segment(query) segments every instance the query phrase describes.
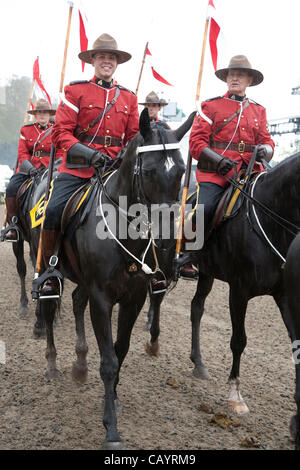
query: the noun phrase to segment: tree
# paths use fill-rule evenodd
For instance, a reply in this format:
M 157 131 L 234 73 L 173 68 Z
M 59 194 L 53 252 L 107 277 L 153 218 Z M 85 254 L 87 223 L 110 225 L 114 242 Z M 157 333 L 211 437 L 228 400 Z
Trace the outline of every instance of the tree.
M 8 164 L 12 168 L 14 167 L 16 160 L 20 129 L 23 124 L 31 85 L 31 78 L 24 76 L 20 77 L 13 75 L 9 81 L 5 89 L 5 104 L 0 104 L 0 164 Z

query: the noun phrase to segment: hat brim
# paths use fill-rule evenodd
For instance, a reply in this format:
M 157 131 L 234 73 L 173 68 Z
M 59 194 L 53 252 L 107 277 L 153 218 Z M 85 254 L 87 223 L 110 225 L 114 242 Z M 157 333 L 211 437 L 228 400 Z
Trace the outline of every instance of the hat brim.
M 151 104 L 156 104 L 161 106 L 165 106 L 169 104 L 168 103 L 162 102 L 146 102 L 142 103 L 139 103 L 137 104 L 145 106 Z
M 79 59 L 86 63 L 87 63 L 91 64 L 92 62 L 93 54 L 105 52 L 114 54 L 117 56 L 117 60 L 118 64 L 124 63 L 131 59 L 131 54 L 127 53 L 128 52 L 118 50 L 111 48 L 101 48 L 97 49 L 94 49 L 80 52 L 78 55 Z
M 225 82 L 227 81 L 227 77 L 229 70 L 230 70 L 234 69 L 247 71 L 251 74 L 253 78 L 252 84 L 248 86 L 255 86 L 259 84 L 263 81 L 264 77 L 262 73 L 257 70 L 251 68 L 239 66 L 237 67 L 232 67 L 216 70 L 215 74 L 219 79 Z
M 52 115 L 56 114 L 56 110 L 51 109 L 47 110 L 49 109 L 36 109 L 32 110 L 28 110 L 27 113 L 31 115 L 34 115 L 38 113 L 36 112 L 46 112 L 50 114 L 51 115 Z

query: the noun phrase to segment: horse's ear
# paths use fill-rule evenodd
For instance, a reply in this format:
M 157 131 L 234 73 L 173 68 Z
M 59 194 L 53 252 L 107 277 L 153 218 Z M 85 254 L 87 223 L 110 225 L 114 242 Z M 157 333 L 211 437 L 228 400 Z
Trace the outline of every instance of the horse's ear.
M 145 107 L 140 116 L 139 122 L 139 126 L 140 132 L 144 139 L 146 139 L 146 137 L 150 136 L 152 132 L 148 110 L 147 107 L 146 109 Z
M 196 111 L 194 111 L 194 112 L 190 114 L 187 120 L 175 131 L 175 135 L 176 135 L 178 141 L 180 141 L 182 138 L 191 127 L 193 123 L 196 113 Z

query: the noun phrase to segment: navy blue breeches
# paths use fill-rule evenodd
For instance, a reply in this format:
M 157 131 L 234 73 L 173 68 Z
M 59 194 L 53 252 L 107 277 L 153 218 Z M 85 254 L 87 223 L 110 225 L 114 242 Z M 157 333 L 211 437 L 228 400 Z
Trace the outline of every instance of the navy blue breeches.
M 68 200 L 79 187 L 86 183 L 87 179 L 79 177 L 65 173 L 60 173 L 54 180 L 52 193 L 46 209 L 44 225 L 44 229 L 49 230 L 60 230 L 61 226 L 61 222 L 62 214 Z

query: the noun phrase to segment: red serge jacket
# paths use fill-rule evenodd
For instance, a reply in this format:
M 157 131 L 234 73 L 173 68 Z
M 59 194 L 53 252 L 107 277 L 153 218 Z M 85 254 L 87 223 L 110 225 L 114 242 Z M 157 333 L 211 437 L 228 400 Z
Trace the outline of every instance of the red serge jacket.
M 45 130 L 38 123 L 34 123 L 23 126 L 20 131 L 20 136 L 18 148 L 18 168 L 25 159 L 30 160 L 33 165 L 38 168 L 43 164 L 46 168 L 49 164 L 50 153 L 51 147 L 51 138 L 52 126 L 49 122 Z
M 56 113 L 55 123 L 52 134 L 52 140 L 56 148 L 58 156 L 63 158 L 63 161 L 59 168 L 59 172 L 68 173 L 79 177 L 88 178 L 94 174 L 94 168 L 68 169 L 66 165 L 66 156 L 69 149 L 79 141 L 75 135 L 78 128 L 81 130 L 86 129 L 88 125 L 102 113 L 107 105 L 112 101 L 116 93 L 118 84 L 113 83 L 112 88 L 105 88 L 96 83 L 98 77 L 94 77 L 91 81 L 74 82 L 64 88 L 64 95 Z M 115 103 L 103 117 L 83 135 L 89 135 L 91 140 L 94 136 L 107 137 L 106 142 L 102 144 L 93 142 L 88 143 L 84 141 L 82 143 L 100 151 L 108 155 L 114 159 L 127 142 L 133 138 L 139 130 L 139 119 L 137 99 L 134 93 L 120 86 L 120 93 Z M 110 141 L 109 137 L 113 138 L 117 138 L 119 145 L 115 145 L 114 139 Z
M 274 150 L 274 143 L 268 131 L 268 127 L 265 108 L 251 100 L 246 108 L 214 135 L 213 134 L 228 118 L 241 109 L 241 105 L 245 106 L 247 99 L 246 97 L 242 102 L 229 97 L 229 92 L 222 97 L 215 98 L 203 102 L 201 108 L 202 112 L 198 114 L 194 121 L 189 139 L 190 150 L 192 157 L 198 160 L 203 149 L 208 146 L 218 153 L 222 155 L 224 149 L 215 148 L 211 141 L 229 143 L 234 135 L 232 142 L 240 145 L 239 150 L 226 150 L 223 156 L 238 162 L 237 171 L 241 168 L 243 161 L 248 164 L 251 158 L 252 152 L 243 151 L 243 144 L 259 145 L 260 144 L 269 144 Z M 224 187 L 228 184 L 224 177 L 213 172 L 208 172 L 200 171 L 197 167 L 196 174 L 197 182 L 211 182 Z M 254 170 L 263 171 L 262 165 L 255 163 Z M 234 173 L 233 169 L 225 177 L 232 177 Z M 239 125 L 237 126 L 240 117 Z

